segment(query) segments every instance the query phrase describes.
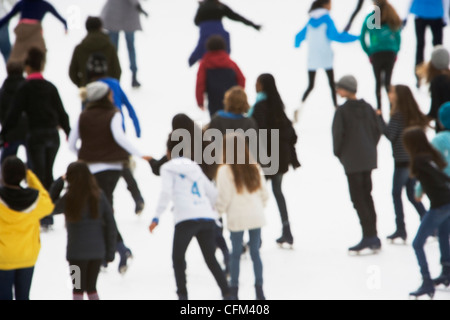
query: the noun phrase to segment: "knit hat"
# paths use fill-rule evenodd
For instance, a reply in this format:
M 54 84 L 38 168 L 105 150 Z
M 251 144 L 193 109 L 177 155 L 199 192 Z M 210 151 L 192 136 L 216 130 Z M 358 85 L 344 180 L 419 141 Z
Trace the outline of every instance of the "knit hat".
M 438 117 L 440 122 L 445 129 L 450 130 L 450 102 L 446 102 L 439 108 Z
M 94 81 L 96 82 L 89 83 L 86 87 L 86 97 L 88 102 L 92 102 L 97 101 L 103 98 L 108 94 L 110 90 L 109 86 L 105 83 L 100 81 Z
M 355 93 L 357 92 L 357 88 L 358 86 L 357 81 L 355 77 L 351 75 L 347 75 L 343 77 L 336 83 L 336 88 L 338 88 L 346 90 L 350 92 Z
M 440 45 L 439 45 L 434 48 L 431 58 L 431 63 L 436 69 L 441 70 L 448 69 L 450 64 L 450 56 L 448 51 L 444 46 Z

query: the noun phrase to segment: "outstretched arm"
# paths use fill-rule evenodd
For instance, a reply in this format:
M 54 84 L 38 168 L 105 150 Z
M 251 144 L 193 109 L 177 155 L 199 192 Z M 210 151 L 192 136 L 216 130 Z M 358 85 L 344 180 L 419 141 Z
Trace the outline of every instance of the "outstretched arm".
M 307 25 L 298 33 L 297 34 L 295 38 L 295 47 L 298 48 L 299 48 L 302 42 L 306 39 L 307 29 Z
M 249 20 L 245 18 L 239 14 L 235 12 L 227 6 L 225 5 L 223 5 L 223 9 L 226 17 L 232 20 L 244 23 L 244 24 L 252 27 L 258 30 L 260 30 L 261 26 L 256 24 Z
M 327 34 L 328 38 L 332 41 L 334 41 L 342 43 L 348 43 L 353 42 L 359 40 L 359 36 L 352 35 L 347 33 L 347 32 L 340 33 L 337 29 L 334 22 L 330 16 L 328 16 L 327 27 L 328 25 Z
M 0 28 L 2 27 L 9 22 L 11 18 L 15 16 L 17 13 L 21 12 L 22 8 L 22 2 L 20 1 L 15 5 L 9 13 L 0 20 Z
M 67 24 L 67 22 L 57 11 L 50 3 L 47 3 L 46 11 L 47 11 L 53 14 L 56 18 L 62 22 L 66 30 L 68 29 Z
M 347 25 L 344 30 L 345 31 L 349 31 L 351 27 L 354 20 L 359 12 L 362 8 L 364 0 L 358 0 L 358 2 L 357 6 L 350 19 Z

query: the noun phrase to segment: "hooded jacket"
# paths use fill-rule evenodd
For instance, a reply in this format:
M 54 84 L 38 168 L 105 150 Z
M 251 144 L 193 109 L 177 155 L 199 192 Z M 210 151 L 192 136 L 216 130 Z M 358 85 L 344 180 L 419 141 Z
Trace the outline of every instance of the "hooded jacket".
M 346 174 L 359 173 L 374 170 L 377 166 L 377 146 L 380 139 L 382 131 L 375 112 L 373 108 L 363 100 L 348 100 L 345 104 L 337 108 L 333 121 L 332 130 L 334 153 L 339 159 L 343 166 Z
M 17 190 L 4 187 L 0 188 L 0 270 L 11 270 L 31 267 L 35 265 L 38 257 L 41 246 L 40 241 L 40 220 L 44 217 L 52 213 L 54 206 L 48 193 L 39 180 L 29 169 L 27 172 L 27 181 L 29 188 Z
M 428 19 L 443 19 L 447 24 L 449 13 L 448 15 L 449 9 L 449 0 L 411 0 L 410 12 L 415 15 L 419 18 Z
M 373 53 L 388 51 L 398 53 L 400 49 L 401 43 L 401 29 L 396 30 L 392 30 L 388 24 L 384 24 L 379 27 L 381 28 L 369 28 L 369 20 L 373 16 L 373 12 L 367 16 L 365 21 L 364 21 L 361 33 L 360 40 L 363 49 L 368 56 L 375 54 Z M 369 38 L 368 43 L 366 38 L 368 34 Z
M 196 98 L 199 106 L 204 106 L 204 95 L 206 92 L 208 99 L 208 107 L 211 114 L 223 109 L 224 107 L 223 101 L 225 92 L 233 86 L 238 85 L 245 88 L 245 78 L 242 72 L 236 63 L 230 59 L 229 54 L 223 50 L 211 51 L 205 54 L 200 62 L 199 69 L 197 74 L 196 91 Z
M 331 45 L 332 41 L 343 43 L 347 43 L 356 41 L 360 38 L 357 36 L 351 35 L 346 32 L 340 33 L 337 30 L 335 24 L 330 15 L 328 10 L 323 8 L 310 11 L 310 19 L 304 28 L 296 35 L 295 42 L 295 47 L 299 48 L 302 42 L 306 40 L 308 43 L 308 70 L 313 71 L 319 69 L 323 69 L 328 70 L 333 68 L 334 54 Z
M 183 221 L 200 219 L 217 220 L 218 215 L 214 208 L 217 197 L 217 191 L 214 185 L 206 176 L 198 164 L 189 159 L 181 157 L 182 158 L 175 158 L 169 161 L 161 167 L 161 182 L 162 180 L 161 191 L 156 210 L 155 220 L 159 221 L 160 216 L 164 213 L 170 203 L 173 202 L 173 212 L 175 225 Z
M 87 62 L 91 54 L 99 52 L 103 54 L 106 57 L 108 66 L 107 76 L 120 80 L 121 72 L 120 62 L 114 45 L 112 44 L 108 35 L 101 31 L 94 31 L 88 33 L 81 43 L 75 47 L 69 69 L 69 76 L 72 82 L 79 87 L 84 87 L 88 83 L 87 74 Z

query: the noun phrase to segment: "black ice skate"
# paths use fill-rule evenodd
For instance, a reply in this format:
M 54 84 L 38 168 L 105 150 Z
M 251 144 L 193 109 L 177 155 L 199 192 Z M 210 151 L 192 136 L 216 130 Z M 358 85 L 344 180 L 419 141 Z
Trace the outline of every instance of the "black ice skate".
M 379 238 L 375 236 L 376 237 L 364 238 L 363 238 L 361 242 L 355 246 L 348 249 L 350 254 L 351 253 L 356 253 L 354 254 L 358 255 L 363 251 L 367 249 L 372 250 L 370 251 L 374 254 L 378 253 L 381 249 L 381 242 Z
M 437 278 L 433 280 L 434 286 L 444 285 L 445 287 L 449 287 L 450 285 L 450 266 L 445 265 L 443 267 L 441 275 Z
M 433 299 L 435 293 L 435 289 L 433 281 L 430 279 L 424 279 L 422 284 L 420 288 L 419 289 L 415 291 L 410 293 L 410 296 L 414 297 L 417 299 L 422 296 L 427 295 L 432 299 Z
M 407 234 L 405 230 L 397 230 L 396 232 L 389 236 L 387 238 L 391 244 L 394 244 L 395 242 L 395 240 L 400 239 L 403 241 L 403 244 L 406 244 Z
M 291 250 L 293 247 L 293 237 L 290 228 L 289 222 L 285 222 L 283 225 L 282 236 L 276 240 L 276 241 L 281 248 L 284 248 L 286 244 Z

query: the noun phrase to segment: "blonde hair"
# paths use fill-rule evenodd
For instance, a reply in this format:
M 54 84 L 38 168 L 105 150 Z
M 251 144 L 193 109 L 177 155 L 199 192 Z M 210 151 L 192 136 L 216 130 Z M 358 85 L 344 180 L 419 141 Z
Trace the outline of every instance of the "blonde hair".
M 245 90 L 240 86 L 235 86 L 226 91 L 224 98 L 225 111 L 237 114 L 243 114 L 248 112 L 250 108 Z

